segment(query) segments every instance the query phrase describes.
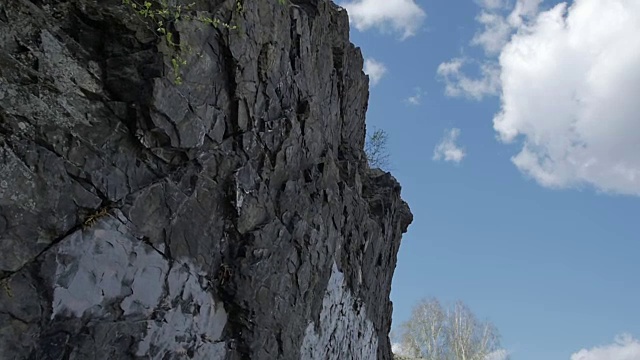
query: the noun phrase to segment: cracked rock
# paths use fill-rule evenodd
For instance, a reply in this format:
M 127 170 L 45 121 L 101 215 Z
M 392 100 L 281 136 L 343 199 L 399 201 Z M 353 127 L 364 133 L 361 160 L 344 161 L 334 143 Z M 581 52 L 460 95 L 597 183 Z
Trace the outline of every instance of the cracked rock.
M 370 169 L 363 151 L 369 86 L 360 50 L 350 43 L 347 13 L 327 0 L 296 0 L 283 6 L 276 0 L 245 1 L 240 12 L 232 1 L 197 1 L 182 13 L 192 15 L 170 23 L 169 30 L 180 47 L 168 46 L 147 22 L 120 1 L 72 0 L 16 0 L 0 4 L 0 360 L 55 359 L 91 360 L 132 359 L 390 359 L 391 304 L 389 294 L 401 237 L 413 219 L 394 177 L 378 169 Z M 234 26 L 213 26 L 193 18 L 215 18 Z M 178 53 L 185 63 L 176 70 L 172 64 Z M 183 82 L 175 83 L 177 70 Z

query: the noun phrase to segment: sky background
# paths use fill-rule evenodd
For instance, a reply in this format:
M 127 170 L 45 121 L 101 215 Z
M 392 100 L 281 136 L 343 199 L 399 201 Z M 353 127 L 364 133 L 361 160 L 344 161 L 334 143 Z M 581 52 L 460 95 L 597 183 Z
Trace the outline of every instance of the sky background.
M 479 318 L 492 321 L 502 334 L 502 345 L 515 360 L 640 360 L 640 220 L 640 100 L 640 0 L 577 0 L 568 2 L 529 0 L 354 0 L 338 2 L 350 13 L 352 42 L 362 49 L 371 83 L 367 129 L 381 128 L 389 134 L 390 169 L 403 186 L 402 194 L 413 210 L 414 220 L 401 245 L 392 290 L 394 328 L 406 320 L 418 299 L 433 296 L 446 303 L 462 299 Z

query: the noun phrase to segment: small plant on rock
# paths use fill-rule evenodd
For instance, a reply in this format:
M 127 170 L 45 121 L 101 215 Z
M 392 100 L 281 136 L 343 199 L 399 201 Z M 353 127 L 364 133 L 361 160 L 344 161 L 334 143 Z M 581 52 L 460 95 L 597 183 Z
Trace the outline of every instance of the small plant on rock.
M 162 38 L 167 46 L 176 52 L 171 59 L 171 65 L 174 77 L 174 82 L 178 85 L 182 83 L 181 69 L 187 62 L 180 54 L 186 51 L 191 51 L 188 47 L 175 40 L 175 23 L 182 20 L 191 21 L 196 21 L 216 27 L 216 28 L 221 26 L 230 29 L 236 29 L 237 27 L 213 17 L 203 16 L 193 16 L 193 10 L 195 3 L 183 5 L 170 5 L 167 0 L 151 1 L 140 2 L 135 0 L 122 0 L 122 3 L 127 6 L 145 21 L 150 22 L 153 27 L 151 29 L 157 36 Z M 241 13 L 243 9 L 240 1 L 236 1 L 236 10 Z
M 122 0 L 122 3 L 127 6 L 145 21 L 150 21 L 153 27 L 152 31 L 160 37 L 162 37 L 168 47 L 174 49 L 175 53 L 171 59 L 171 65 L 174 77 L 174 81 L 177 85 L 182 84 L 181 67 L 187 64 L 186 60 L 180 55 L 184 51 L 190 51 L 190 49 L 178 42 L 174 41 L 175 23 L 181 20 L 196 21 L 216 27 L 223 27 L 232 30 L 238 29 L 236 25 L 232 25 L 217 18 L 199 15 L 193 17 L 193 10 L 195 3 L 183 5 L 170 5 L 168 0 L 161 0 L 153 1 L 145 0 L 142 2 L 135 0 Z M 244 10 L 241 0 L 236 0 L 235 5 L 235 11 L 241 14 Z M 279 4 L 285 5 L 287 0 L 278 0 Z
M 365 150 L 366 158 L 370 167 L 375 168 L 384 168 L 388 167 L 390 155 L 389 155 L 387 147 L 388 135 L 384 130 L 376 129 L 372 134 L 368 136 L 365 145 Z

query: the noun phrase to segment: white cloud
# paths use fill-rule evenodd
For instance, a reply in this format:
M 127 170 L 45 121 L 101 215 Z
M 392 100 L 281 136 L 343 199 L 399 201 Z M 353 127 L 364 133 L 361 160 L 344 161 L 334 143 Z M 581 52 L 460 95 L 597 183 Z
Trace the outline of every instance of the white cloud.
M 475 20 L 483 27 L 471 39 L 471 44 L 482 47 L 488 57 L 498 56 L 513 35 L 528 20 L 536 16 L 542 0 L 517 0 L 510 11 L 507 6 L 510 3 L 506 0 L 475 0 L 483 8 Z M 493 60 L 485 60 L 480 62 L 480 75 L 473 79 L 460 70 L 464 59 L 455 58 L 448 62 L 442 63 L 438 69 L 438 74 L 442 76 L 445 82 L 445 94 L 454 97 L 462 96 L 478 100 L 486 96 L 494 96 L 499 95 L 500 85 L 500 70 Z
M 386 74 L 387 70 L 384 64 L 371 58 L 369 58 L 364 60 L 364 67 L 363 69 L 364 73 L 368 75 L 370 79 L 372 85 L 376 85 L 382 78 Z
M 501 76 L 501 109 L 494 119 L 494 128 L 504 142 L 522 139 L 522 150 L 512 160 L 517 167 L 544 186 L 558 188 L 574 187 L 589 184 L 605 192 L 640 195 L 640 101 L 636 98 L 640 90 L 640 0 L 576 0 L 569 9 L 564 2 L 539 15 L 532 21 L 523 23 L 500 54 Z
M 482 25 L 483 29 L 475 34 L 470 44 L 481 46 L 487 54 L 492 55 L 498 54 L 509 40 L 510 36 L 527 20 L 535 16 L 538 12 L 539 6 L 542 0 L 517 0 L 513 8 L 509 14 L 505 13 L 505 3 L 501 1 L 490 0 L 486 0 L 480 5 L 484 8 L 476 18 L 476 21 Z
M 391 345 L 392 352 L 393 354 L 401 356 L 407 356 L 411 355 L 409 353 L 404 347 L 401 343 L 393 343 L 393 341 Z
M 507 360 L 509 357 L 509 353 L 507 350 L 503 349 L 499 349 L 499 350 L 494 351 L 489 354 L 485 357 L 485 360 Z
M 616 338 L 614 343 L 609 345 L 591 348 L 590 350 L 583 349 L 578 352 L 571 355 L 571 360 L 636 360 L 640 359 L 640 343 L 637 339 L 633 339 L 630 335 L 623 335 Z
M 461 70 L 466 60 L 462 58 L 455 58 L 448 62 L 441 63 L 437 69 L 437 73 L 445 83 L 445 94 L 452 97 L 463 96 L 480 101 L 484 97 L 490 95 L 498 95 L 500 88 L 500 72 L 498 67 L 494 64 L 487 62 L 480 65 L 480 76 L 476 78 L 472 78 L 464 74 Z
M 420 101 L 421 95 L 419 94 L 415 94 L 417 95 L 410 96 L 410 97 L 406 99 L 407 103 L 411 104 L 412 105 L 420 105 Z
M 539 10 L 539 6 L 543 0 L 518 0 L 516 3 L 514 8 L 511 13 L 508 17 L 508 21 L 513 27 L 517 27 L 522 25 L 524 20 L 529 19 L 537 15 Z
M 445 135 L 439 144 L 435 147 L 434 151 L 433 160 L 441 160 L 448 161 L 456 163 L 460 163 L 466 155 L 465 151 L 456 144 L 456 141 L 460 133 L 460 129 L 454 128 L 448 131 L 445 131 Z
M 470 43 L 484 48 L 487 58 L 473 61 L 481 65 L 478 76 L 467 76 L 465 65 L 472 60 L 455 58 L 438 66 L 438 74 L 445 83 L 445 94 L 479 100 L 488 95 L 500 95 L 501 108 L 494 118 L 494 128 L 503 142 L 521 141 L 522 149 L 511 161 L 524 173 L 530 176 L 543 186 L 557 188 L 592 186 L 603 192 L 640 195 L 640 102 L 636 98 L 640 90 L 640 27 L 640 0 L 574 0 L 571 6 L 563 3 L 540 13 L 541 0 L 516 0 L 509 10 L 505 0 L 475 0 L 483 7 L 477 19 L 481 27 Z
M 482 32 L 477 32 L 471 42 L 472 44 L 481 46 L 487 53 L 492 54 L 499 53 L 507 42 L 513 30 L 513 28 L 502 15 L 491 12 L 482 11 L 476 20 L 485 27 Z
M 351 0 L 351 1 L 339 4 L 347 10 L 351 23 L 360 31 L 365 31 L 371 28 L 377 28 L 382 31 L 387 31 L 392 30 L 400 34 L 402 40 L 414 35 L 421 26 L 426 16 L 425 11 L 416 4 L 415 0 Z
M 408 104 L 417 106 L 421 104 L 422 96 L 427 93 L 420 88 L 421 87 L 417 87 L 413 90 L 415 90 L 414 95 L 408 97 L 405 101 Z
M 507 0 L 476 0 L 475 2 L 482 7 L 486 9 L 497 9 L 505 7 L 507 4 Z

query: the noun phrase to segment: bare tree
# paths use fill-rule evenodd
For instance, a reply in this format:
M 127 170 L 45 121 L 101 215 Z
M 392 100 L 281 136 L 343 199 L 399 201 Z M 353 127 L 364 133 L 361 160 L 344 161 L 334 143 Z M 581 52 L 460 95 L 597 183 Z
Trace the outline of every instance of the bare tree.
M 380 129 L 376 129 L 372 134 L 368 136 L 365 145 L 365 151 L 366 157 L 370 167 L 375 168 L 386 168 L 389 164 L 389 154 L 387 148 L 388 135 L 385 131 Z
M 403 324 L 399 339 L 402 350 L 402 354 L 410 358 L 418 358 L 428 360 L 488 360 L 491 354 L 495 354 L 500 350 L 499 337 L 497 330 L 492 323 L 479 321 L 467 306 L 461 302 L 457 302 L 452 306 L 444 308 L 437 299 L 422 299 L 414 308 L 410 319 Z
M 423 299 L 413 308 L 411 320 L 404 323 L 402 327 L 402 331 L 400 339 L 404 352 L 408 355 L 415 357 L 420 356 L 427 360 L 441 360 L 444 348 L 444 336 L 445 314 L 441 305 L 437 299 Z

